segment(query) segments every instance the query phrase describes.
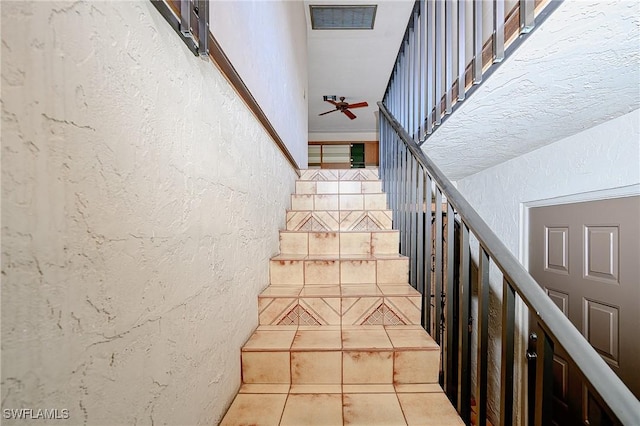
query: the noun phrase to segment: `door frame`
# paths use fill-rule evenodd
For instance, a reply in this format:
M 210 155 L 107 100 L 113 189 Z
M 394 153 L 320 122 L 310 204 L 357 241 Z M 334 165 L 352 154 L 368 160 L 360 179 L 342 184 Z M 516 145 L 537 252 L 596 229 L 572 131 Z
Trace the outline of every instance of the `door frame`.
M 548 198 L 520 202 L 519 227 L 519 249 L 518 258 L 526 270 L 529 271 L 529 219 L 530 209 L 536 207 L 542 207 L 575 203 L 636 196 L 640 196 L 640 183 L 630 185 L 586 192 L 570 194 Z M 516 357 L 521 360 L 518 370 L 521 378 L 520 382 L 519 397 L 521 410 L 519 418 L 521 425 L 527 425 L 527 392 L 528 388 L 527 377 L 527 363 L 524 361 L 528 345 L 529 323 L 528 307 L 517 297 L 516 302 L 516 327 L 520 329 L 522 338 L 516 344 Z

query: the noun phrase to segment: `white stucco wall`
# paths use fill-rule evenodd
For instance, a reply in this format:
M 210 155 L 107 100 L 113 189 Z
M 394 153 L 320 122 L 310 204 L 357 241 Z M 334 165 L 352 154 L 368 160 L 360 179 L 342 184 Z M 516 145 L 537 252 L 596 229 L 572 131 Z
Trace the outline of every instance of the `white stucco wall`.
M 460 191 L 516 257 L 525 258 L 521 241 L 524 211 L 526 203 L 590 192 L 624 188 L 640 183 L 640 109 L 629 113 L 478 173 L 456 182 Z M 490 411 L 494 420 L 498 420 L 500 367 L 500 336 L 502 280 L 494 267 L 492 271 L 492 283 L 490 310 L 490 332 L 492 336 L 489 346 L 490 361 L 489 365 Z M 472 242 L 472 248 L 477 251 L 477 243 Z M 478 308 L 474 302 L 474 311 Z
M 303 1 L 277 0 L 216 0 L 210 2 L 210 29 L 239 74 L 284 142 L 301 169 L 307 168 L 308 95 L 307 72 L 307 33 Z
M 72 424 L 106 425 L 127 424 L 216 424 L 232 399 L 240 383 L 240 348 L 257 324 L 257 293 L 268 284 L 268 259 L 278 251 L 278 231 L 283 225 L 296 173 L 248 109 L 213 64 L 193 56 L 149 1 L 129 2 L 2 2 L 2 408 L 68 409 Z
M 629 113 L 534 151 L 457 181 L 458 188 L 513 253 L 519 257 L 520 213 L 522 203 L 594 191 L 621 187 L 640 183 L 640 109 Z

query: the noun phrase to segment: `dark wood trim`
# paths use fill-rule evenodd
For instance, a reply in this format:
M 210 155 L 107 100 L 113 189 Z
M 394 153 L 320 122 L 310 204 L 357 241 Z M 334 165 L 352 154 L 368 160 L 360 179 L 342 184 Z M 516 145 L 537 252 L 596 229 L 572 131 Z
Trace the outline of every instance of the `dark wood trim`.
M 208 42 L 209 56 L 212 61 L 235 90 L 255 116 L 276 144 L 298 176 L 301 176 L 300 168 L 283 141 L 267 117 L 234 67 L 213 35 L 208 31 Z M 160 2 L 166 11 L 171 10 L 176 17 L 181 17 L 180 0 L 150 0 L 162 14 L 164 12 L 159 7 Z M 177 29 L 173 23 L 172 25 L 178 34 L 182 37 L 178 27 Z M 196 50 L 194 54 L 199 54 Z
M 300 168 L 283 141 L 267 117 L 234 67 L 213 35 L 209 31 L 209 55 L 213 62 L 229 82 L 243 100 L 247 106 L 253 113 L 279 148 L 290 164 L 299 176 L 301 176 Z

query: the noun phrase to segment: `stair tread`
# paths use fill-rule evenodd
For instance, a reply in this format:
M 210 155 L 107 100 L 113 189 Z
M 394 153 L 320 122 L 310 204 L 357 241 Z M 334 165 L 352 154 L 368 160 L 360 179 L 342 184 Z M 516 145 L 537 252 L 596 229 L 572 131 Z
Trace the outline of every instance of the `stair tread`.
M 401 425 L 434 424 L 445 426 L 456 426 L 464 424 L 445 394 L 438 384 L 319 384 L 315 385 L 287 384 L 243 384 L 220 426 L 228 426 L 242 424 L 256 424 L 293 425 L 300 426 L 316 424 L 334 425 L 351 424 L 383 424 L 396 426 Z
M 320 285 L 309 285 L 298 287 L 290 285 L 269 285 L 258 297 L 337 297 L 346 296 L 350 297 L 359 296 L 420 296 L 419 292 L 407 283 L 387 284 L 382 284 L 371 283 L 367 284 Z
M 408 259 L 407 256 L 399 254 L 350 254 L 346 253 L 326 254 L 309 254 L 287 253 L 281 253 L 269 259 L 275 261 L 282 260 L 316 260 L 320 261 L 327 260 L 390 260 Z
M 299 326 L 260 326 L 256 329 L 242 348 L 242 352 L 268 351 L 272 352 L 307 351 L 345 351 L 360 350 L 365 351 L 388 350 L 426 350 L 439 351 L 439 346 L 420 325 L 341 325 Z

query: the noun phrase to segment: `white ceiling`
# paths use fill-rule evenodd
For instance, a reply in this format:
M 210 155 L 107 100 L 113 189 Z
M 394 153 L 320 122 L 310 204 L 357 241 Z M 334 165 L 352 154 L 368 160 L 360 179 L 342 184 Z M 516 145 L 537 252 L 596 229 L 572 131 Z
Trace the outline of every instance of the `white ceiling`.
M 382 1 L 360 0 L 304 0 L 307 23 L 309 86 L 309 133 L 375 132 L 377 124 L 374 112 L 378 110 L 376 103 L 382 99 L 414 2 L 410 0 L 386 0 Z M 374 30 L 311 30 L 309 8 L 310 4 L 317 5 L 365 4 L 377 4 Z M 338 111 L 321 117 L 317 115 L 335 108 L 323 100 L 323 95 L 346 96 L 345 101 L 351 103 L 366 101 L 370 106 L 351 111 L 358 117 L 353 121 Z
M 452 180 L 459 179 L 577 133 L 640 107 L 640 2 L 633 0 L 604 1 L 566 0 L 551 15 L 433 134 L 422 147 Z M 308 4 L 346 4 L 354 1 L 305 1 L 308 28 L 309 82 L 309 132 L 375 132 L 375 103 L 382 98 L 412 6 L 414 1 L 379 1 L 374 31 L 313 31 L 309 29 Z M 370 107 L 354 110 L 358 118 L 352 121 L 339 112 L 318 118 L 319 113 L 332 108 L 321 99 L 325 93 L 346 96 L 348 102 L 368 101 Z

